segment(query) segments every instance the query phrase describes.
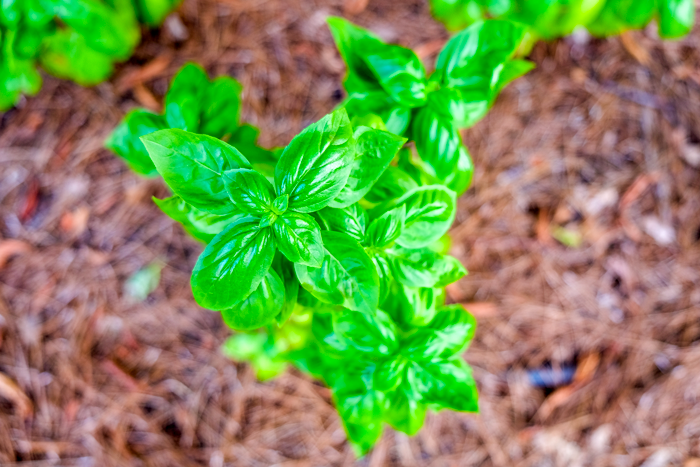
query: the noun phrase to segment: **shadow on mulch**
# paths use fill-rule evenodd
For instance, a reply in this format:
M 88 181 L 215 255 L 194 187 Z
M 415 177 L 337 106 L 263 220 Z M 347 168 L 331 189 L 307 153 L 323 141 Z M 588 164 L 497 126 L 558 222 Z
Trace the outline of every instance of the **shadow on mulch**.
M 700 31 L 679 42 L 660 43 L 651 31 L 603 41 L 579 39 L 537 45 L 532 55 L 538 69 L 509 86 L 486 119 L 464 134 L 477 168 L 474 187 L 461 198 L 453 250 L 472 273 L 449 291 L 453 300 L 465 303 L 481 323 L 467 356 L 481 389 L 481 416 L 445 412 L 429 416 L 424 429 L 413 439 L 389 430 L 368 458 L 355 462 L 326 389 L 293 370 L 271 383 L 258 384 L 247 365 L 230 363 L 217 349 L 229 333 L 218 315 L 196 307 L 188 287 L 189 273 L 201 248 L 158 210 L 149 197 L 166 193 L 161 183 L 137 178 L 100 145 L 126 111 L 138 105 L 157 108 L 173 74 L 187 59 L 201 62 L 211 74 L 231 74 L 244 84 L 244 119 L 262 128 L 262 144 L 279 146 L 341 101 L 343 68 L 324 22 L 328 14 L 343 14 L 343 1 L 187 0 L 179 13 L 187 38 L 176 23 L 147 35 L 134 57 L 108 82 L 88 90 L 47 77 L 41 93 L 0 118 L 0 353 L 0 464 L 40 461 L 30 465 L 161 466 L 344 466 L 632 466 L 699 465 L 700 449 L 700 199 Z M 428 64 L 447 36 L 421 1 L 372 0 L 363 13 L 347 16 L 390 40 L 418 49 Z M 166 263 L 159 288 L 143 303 L 131 302 L 121 293 L 126 277 L 158 258 Z

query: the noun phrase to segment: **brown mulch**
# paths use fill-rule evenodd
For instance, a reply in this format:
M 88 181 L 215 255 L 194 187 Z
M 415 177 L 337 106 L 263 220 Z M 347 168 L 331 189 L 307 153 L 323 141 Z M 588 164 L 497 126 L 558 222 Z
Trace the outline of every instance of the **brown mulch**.
M 268 384 L 257 382 L 248 365 L 232 363 L 218 351 L 229 333 L 218 315 L 196 307 L 186 284 L 200 248 L 150 202 L 150 195 L 165 193 L 160 182 L 140 179 L 100 145 L 125 112 L 136 105 L 158 107 L 172 74 L 188 59 L 203 63 L 211 74 L 231 74 L 244 84 L 244 119 L 262 128 L 262 143 L 284 146 L 301 128 L 328 112 L 342 98 L 341 81 L 344 70 L 324 22 L 328 14 L 343 14 L 390 40 L 418 49 L 429 64 L 447 35 L 429 16 L 424 0 L 401 1 L 363 0 L 187 0 L 169 26 L 147 34 L 133 59 L 121 66 L 110 82 L 88 89 L 47 77 L 41 93 L 0 117 L 0 465 L 161 466 L 587 466 L 700 466 L 700 137 L 700 31 L 679 42 L 659 43 L 652 30 L 603 41 L 578 38 L 537 46 L 531 56 L 538 68 L 506 89 L 487 118 L 464 135 L 477 167 L 474 187 L 461 198 L 452 251 L 465 263 L 471 274 L 449 290 L 452 299 L 466 304 L 480 322 L 475 341 L 465 356 L 474 369 L 481 393 L 481 415 L 446 412 L 430 415 L 423 430 L 413 439 L 389 429 L 370 456 L 356 462 L 325 388 L 292 370 Z M 156 259 L 166 262 L 159 288 L 144 302 L 131 302 L 122 291 L 126 278 Z M 573 367 L 573 381 L 542 388 L 532 384 L 532 376 Z

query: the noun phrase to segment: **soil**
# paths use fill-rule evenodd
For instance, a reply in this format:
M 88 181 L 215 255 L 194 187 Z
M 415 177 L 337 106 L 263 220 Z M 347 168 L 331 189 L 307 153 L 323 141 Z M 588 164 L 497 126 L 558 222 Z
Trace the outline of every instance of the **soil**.
M 187 283 L 201 246 L 159 211 L 149 197 L 166 193 L 160 181 L 137 178 L 101 144 L 127 110 L 141 105 L 158 110 L 172 74 L 189 59 L 203 64 L 211 75 L 229 74 L 244 84 L 244 119 L 261 128 L 263 145 L 283 146 L 302 128 L 330 111 L 342 98 L 343 66 L 324 22 L 327 15 L 343 15 L 388 39 L 416 49 L 429 67 L 448 35 L 431 17 L 424 0 L 188 0 L 162 29 L 148 32 L 133 58 L 119 67 L 110 81 L 89 89 L 47 77 L 41 92 L 0 117 L 0 465 L 158 466 L 593 466 L 700 466 L 700 29 L 679 42 L 660 42 L 653 28 L 602 41 L 582 35 L 535 47 L 530 57 L 538 68 L 508 87 L 484 120 L 463 134 L 477 166 L 474 185 L 461 199 L 452 248 L 471 274 L 449 290 L 451 300 L 465 304 L 479 320 L 476 340 L 464 356 L 473 367 L 480 391 L 481 414 L 432 413 L 420 433 L 412 439 L 388 429 L 374 451 L 356 461 L 325 388 L 292 369 L 273 382 L 258 383 L 248 365 L 230 362 L 218 349 L 230 332 L 217 314 L 196 307 Z M 133 301 L 123 291 L 126 279 L 155 260 L 165 263 L 159 287 L 144 301 Z

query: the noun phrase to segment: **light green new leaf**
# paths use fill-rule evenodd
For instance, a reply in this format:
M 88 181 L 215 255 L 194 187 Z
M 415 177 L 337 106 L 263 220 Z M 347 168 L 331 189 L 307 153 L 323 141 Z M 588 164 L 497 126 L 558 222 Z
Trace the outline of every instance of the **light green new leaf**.
M 252 216 L 240 215 L 235 217 L 231 223 L 209 243 L 199 258 L 192 273 L 191 282 L 194 297 L 200 306 L 213 310 L 222 310 L 233 306 L 244 299 L 256 289 L 268 271 L 274 258 L 275 249 L 273 235 L 269 228 L 262 229 L 258 227 L 259 219 Z
M 374 313 L 377 308 L 379 296 L 379 286 L 377 274 L 373 263 L 359 244 L 348 235 L 336 232 L 324 231 L 322 235 L 325 251 L 325 255 L 320 268 L 314 268 L 295 263 L 295 269 L 301 285 L 318 299 L 333 305 L 339 305 L 354 311 L 359 311 L 367 313 Z
M 407 140 L 385 131 L 371 129 L 367 127 L 358 127 L 353 134 L 356 141 L 356 152 L 351 171 L 346 184 L 340 193 L 328 206 L 336 208 L 344 208 L 357 202 L 368 193 L 392 160 L 398 151 Z
M 292 212 L 287 212 L 276 219 L 272 226 L 278 249 L 280 250 L 289 261 L 311 267 L 320 267 L 325 256 L 325 252 L 321 235 L 321 229 L 315 220 L 310 215 Z
M 325 230 L 329 230 L 344 233 L 348 235 L 359 242 L 363 242 L 365 238 L 365 233 L 367 221 L 367 212 L 358 204 L 354 204 L 342 209 L 328 207 L 321 210 L 315 214 L 319 219 L 321 227 Z
M 218 215 L 223 215 L 233 212 L 235 208 L 226 191 L 223 174 L 227 170 L 242 168 L 250 168 L 248 161 L 236 149 L 217 139 L 209 136 L 190 133 L 177 129 L 169 129 L 155 132 L 141 138 L 158 171 L 172 191 L 188 203 L 199 209 Z
M 231 201 L 237 209 L 243 212 L 258 215 L 263 215 L 271 210 L 274 197 L 274 188 L 270 182 L 261 174 L 251 169 L 235 169 L 224 172 L 223 176 L 225 187 Z
M 396 239 L 396 243 L 406 248 L 420 248 L 431 244 L 444 235 L 451 226 L 454 219 L 456 208 L 456 201 L 454 192 L 440 185 L 430 185 L 413 189 L 397 199 L 381 205 L 373 209 L 370 213 L 370 218 L 378 218 L 386 212 L 393 209 L 405 207 L 405 223 L 400 236 Z
M 470 342 L 474 334 L 476 326 L 475 319 L 460 305 L 451 305 L 438 311 L 432 320 L 424 327 L 416 329 L 404 342 L 402 346 L 403 351 L 412 361 L 419 361 L 449 358 L 465 349 L 466 345 Z
M 440 360 L 421 362 L 412 362 L 407 371 L 407 379 L 414 392 L 420 394 L 422 402 L 438 408 L 446 408 L 466 412 L 478 412 L 478 394 L 476 384 L 472 376 L 470 368 L 458 357 L 448 360 Z
M 328 205 L 340 192 L 346 183 L 351 170 L 355 152 L 355 142 L 352 135 L 352 129 L 345 109 L 340 109 L 328 115 L 308 127 L 293 139 L 281 155 L 275 170 L 275 184 L 278 195 L 289 194 L 289 208 L 296 211 L 306 213 L 317 211 Z
M 398 282 L 411 287 L 443 287 L 462 278 L 467 272 L 458 260 L 448 255 L 442 255 L 428 248 L 409 249 L 396 245 L 386 251 L 391 267 L 393 275 Z
M 367 230 L 366 239 L 367 246 L 383 249 L 392 246 L 398 237 L 399 238 L 405 226 L 406 206 L 402 205 L 385 213 L 371 222 Z

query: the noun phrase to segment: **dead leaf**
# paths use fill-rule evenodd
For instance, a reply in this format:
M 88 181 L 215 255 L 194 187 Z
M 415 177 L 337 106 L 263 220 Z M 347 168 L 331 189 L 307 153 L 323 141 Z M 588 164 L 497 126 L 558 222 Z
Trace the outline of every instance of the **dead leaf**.
M 620 35 L 622 44 L 627 51 L 641 64 L 648 67 L 651 63 L 651 57 L 647 49 L 642 46 L 636 38 L 636 33 L 632 31 L 626 31 Z
M 86 205 L 69 212 L 64 213 L 60 220 L 60 229 L 64 232 L 75 236 L 79 236 L 86 230 L 90 212 L 89 208 Z
M 583 384 L 591 380 L 597 369 L 600 362 L 600 354 L 596 353 L 591 353 L 586 355 L 579 361 L 576 372 L 573 379 L 573 384 Z
M 418 45 L 414 50 L 417 56 L 422 60 L 427 58 L 433 55 L 438 53 L 444 46 L 446 41 L 441 39 L 437 39 Z
M 463 308 L 473 315 L 476 319 L 492 317 L 498 315 L 498 308 L 495 303 L 487 302 L 472 302 L 470 303 L 462 303 Z
M 344 7 L 344 12 L 349 15 L 355 15 L 360 13 L 364 11 L 368 5 L 369 0 L 345 0 Z
M 539 212 L 538 219 L 536 225 L 536 235 L 539 242 L 546 245 L 550 245 L 554 243 L 551 235 L 549 215 L 549 210 L 545 208 L 541 208 Z
M 13 403 L 17 412 L 21 417 L 26 419 L 32 415 L 33 409 L 31 401 L 21 389 L 13 380 L 3 373 L 0 373 L 0 395 Z
M 10 239 L 0 241 L 0 270 L 6 265 L 10 258 L 16 255 L 27 253 L 31 251 L 31 246 L 27 243 L 20 240 Z
M 163 74 L 172 61 L 172 54 L 168 53 L 160 55 L 142 67 L 132 69 L 121 76 L 116 85 L 117 92 L 121 94 L 139 84 L 146 82 Z
M 136 99 L 140 104 L 148 109 L 156 112 L 160 110 L 160 105 L 157 99 L 153 95 L 143 84 L 140 83 L 135 85 L 133 89 L 134 95 Z

